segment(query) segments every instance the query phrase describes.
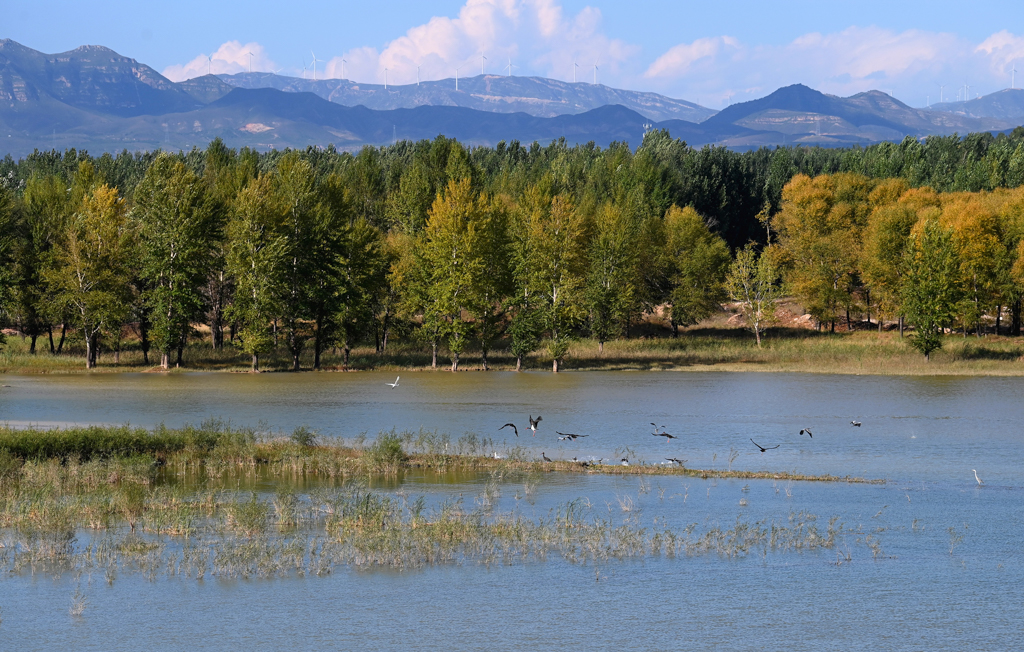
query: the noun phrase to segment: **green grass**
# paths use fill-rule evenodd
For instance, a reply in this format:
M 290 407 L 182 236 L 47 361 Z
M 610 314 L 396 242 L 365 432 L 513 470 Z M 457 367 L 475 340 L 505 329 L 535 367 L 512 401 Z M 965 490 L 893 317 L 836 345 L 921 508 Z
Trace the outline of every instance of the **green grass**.
M 868 330 L 832 334 L 801 328 L 774 328 L 769 331 L 760 350 L 747 330 L 726 326 L 721 318 L 699 327 L 683 330 L 675 339 L 664 329 L 647 323 L 634 330 L 642 336 L 609 341 L 600 352 L 597 342 L 583 337 L 574 342 L 562 364 L 564 370 L 754 371 L 901 375 L 1024 375 L 1024 338 L 1004 336 L 968 337 L 946 335 L 943 348 L 927 361 L 895 332 Z M 71 336 L 62 355 L 50 355 L 41 342 L 37 354 L 28 354 L 28 342 L 11 335 L 0 354 L 0 373 L 84 373 L 84 349 Z M 430 349 L 407 342 L 394 342 L 384 355 L 365 345 L 352 350 L 348 370 L 430 370 Z M 233 346 L 215 352 L 206 341 L 193 341 L 185 350 L 182 370 L 249 372 L 250 358 Z M 95 372 L 162 371 L 156 364 L 144 364 L 137 342 L 128 341 L 115 364 L 113 352 L 102 351 Z M 268 372 L 290 372 L 292 359 L 283 346 L 261 358 L 261 370 Z M 498 371 L 515 369 L 515 359 L 501 341 L 489 355 L 489 366 Z M 543 346 L 523 361 L 526 370 L 551 370 L 551 360 Z M 460 358 L 460 370 L 481 369 L 479 349 L 470 345 Z M 322 355 L 322 368 L 326 371 L 342 371 L 342 353 L 331 350 Z M 450 363 L 443 350 L 439 353 L 438 370 L 447 370 Z M 306 350 L 301 359 L 303 370 L 312 367 L 312 353 Z

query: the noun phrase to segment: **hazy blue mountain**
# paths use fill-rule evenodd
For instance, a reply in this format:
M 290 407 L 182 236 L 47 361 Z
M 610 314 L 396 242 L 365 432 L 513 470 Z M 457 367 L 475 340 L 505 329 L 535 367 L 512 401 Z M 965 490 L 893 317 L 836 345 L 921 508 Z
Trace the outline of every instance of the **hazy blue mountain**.
M 658 94 L 616 89 L 602 85 L 583 82 L 573 83 L 537 77 L 504 76 L 491 74 L 460 78 L 455 91 L 455 80 L 425 81 L 419 84 L 397 85 L 367 84 L 339 79 L 305 79 L 255 72 L 218 76 L 227 83 L 242 88 L 270 88 L 290 92 L 310 92 L 330 101 L 347 106 L 362 106 L 381 110 L 425 106 L 457 106 L 493 112 L 510 113 L 521 112 L 540 117 L 582 113 L 602 106 L 617 105 L 625 106 L 654 122 L 676 118 L 699 123 L 716 112 L 688 101 L 669 98 Z
M 879 91 L 861 93 L 845 98 L 825 94 L 799 84 L 779 89 L 764 98 L 732 105 L 701 124 L 720 127 L 729 124 L 747 127 L 762 132 L 756 136 L 729 139 L 730 146 L 753 146 L 765 143 L 766 134 L 784 135 L 784 142 L 829 145 L 897 140 L 907 136 L 939 135 L 1005 129 L 1016 126 L 1013 121 L 963 116 L 944 112 L 915 109 Z
M 1024 121 L 1024 89 L 1005 89 L 985 96 L 964 102 L 951 102 L 937 103 L 930 106 L 928 110 L 947 112 L 972 118 L 990 118 L 1014 121 L 1018 123 Z
M 453 80 L 398 87 L 356 84 L 342 80 L 301 80 L 262 73 L 221 77 L 209 75 L 174 84 L 147 66 L 103 47 L 88 46 L 57 55 L 43 54 L 9 40 L 0 41 L 0 143 L 0 154 L 24 155 L 36 149 L 77 147 L 95 151 L 203 148 L 216 136 L 232 147 L 278 148 L 334 145 L 347 150 L 405 139 L 433 138 L 441 133 L 473 145 L 493 145 L 501 141 L 546 142 L 563 137 L 570 143 L 593 142 L 603 147 L 616 140 L 638 145 L 647 129 L 662 128 L 693 146 L 713 144 L 736 148 L 799 144 L 829 146 L 871 143 L 926 135 L 1008 130 L 1023 120 L 944 111 L 914 109 L 877 90 L 839 99 L 798 84 L 781 89 L 764 98 L 731 106 L 717 114 L 693 104 L 656 95 L 537 78 L 485 75 L 460 80 L 456 93 Z M 989 96 L 986 112 L 1012 116 L 1022 90 Z M 261 88 L 238 88 L 243 83 Z
M 202 104 L 184 90 L 148 66 L 101 46 L 83 46 L 69 52 L 51 55 L 40 53 L 8 39 L 0 40 L 0 97 L 19 96 L 17 100 L 31 103 L 51 98 L 69 106 L 92 112 L 120 116 L 151 115 L 190 110 Z

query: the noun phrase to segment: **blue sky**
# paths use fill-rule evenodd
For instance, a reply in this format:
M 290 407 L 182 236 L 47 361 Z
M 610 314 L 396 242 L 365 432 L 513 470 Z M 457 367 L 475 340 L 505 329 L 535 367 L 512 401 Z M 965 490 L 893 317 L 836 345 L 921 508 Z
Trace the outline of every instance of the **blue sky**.
M 245 69 L 251 52 L 254 68 L 299 76 L 315 51 L 318 77 L 347 77 L 363 82 L 382 82 L 385 67 L 391 83 L 414 83 L 418 64 L 423 79 L 448 78 L 460 67 L 460 75 L 479 74 L 482 53 L 489 73 L 499 73 L 512 59 L 514 72 L 572 80 L 573 60 L 577 60 L 579 81 L 593 81 L 595 62 L 600 84 L 654 91 L 699 102 L 713 108 L 767 94 L 779 86 L 796 82 L 843 96 L 877 87 L 917 107 L 938 99 L 940 83 L 947 101 L 969 84 L 971 97 L 1010 86 L 1010 67 L 1024 68 L 1024 10 L 1017 1 L 935 2 L 880 0 L 770 3 L 748 0 L 711 2 L 532 0 L 471 0 L 273 3 L 257 0 L 245 3 L 182 1 L 171 3 L 0 0 L 1 35 L 47 53 L 63 52 L 83 44 L 102 44 L 150 65 L 175 80 L 213 71 L 234 72 Z

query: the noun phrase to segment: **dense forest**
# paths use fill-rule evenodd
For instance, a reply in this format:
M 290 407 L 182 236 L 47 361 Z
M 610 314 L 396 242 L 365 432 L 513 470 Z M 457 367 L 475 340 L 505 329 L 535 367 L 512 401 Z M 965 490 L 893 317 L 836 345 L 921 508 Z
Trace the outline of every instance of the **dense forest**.
M 927 355 L 940 346 L 944 330 L 999 331 L 1005 313 L 1010 331 L 1019 334 L 1024 258 L 1024 128 L 1010 134 L 939 137 L 847 149 L 788 147 L 739 153 L 717 147 L 691 148 L 663 131 L 649 131 L 638 148 L 499 143 L 495 148 L 468 148 L 445 137 L 347 153 L 328 148 L 278 152 L 234 151 L 215 140 L 205 151 L 129 153 L 96 157 L 72 150 L 0 160 L 0 315 L 4 323 L 30 339 L 33 354 L 41 337 L 51 353 L 60 353 L 71 330 L 84 340 L 87 367 L 94 367 L 99 346 L 117 353 L 128 336 L 137 340 L 148 363 L 151 351 L 165 368 L 181 362 L 183 349 L 202 325 L 212 347 L 239 346 L 258 367 L 260 356 L 284 345 L 298 370 L 302 353 L 310 352 L 316 369 L 325 350 L 369 341 L 381 352 L 397 337 L 450 357 L 453 371 L 469 344 L 486 356 L 499 342 L 518 359 L 545 346 L 556 370 L 574 337 L 592 337 L 600 344 L 624 336 L 641 317 L 663 306 L 676 330 L 703 321 L 729 299 L 738 302 L 757 340 L 774 319 L 776 300 L 793 294 L 823 329 L 874 318 L 914 326 L 913 344 Z

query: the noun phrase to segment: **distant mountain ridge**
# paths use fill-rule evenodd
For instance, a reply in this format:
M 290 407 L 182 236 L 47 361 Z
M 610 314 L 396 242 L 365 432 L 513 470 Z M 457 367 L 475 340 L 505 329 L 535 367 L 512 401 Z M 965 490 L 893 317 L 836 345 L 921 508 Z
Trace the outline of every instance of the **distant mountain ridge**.
M 283 88 L 236 88 L 219 76 L 207 75 L 174 84 L 148 66 L 101 46 L 84 46 L 62 54 L 46 55 L 6 39 L 0 42 L 0 142 L 7 143 L 0 152 L 21 156 L 37 149 L 77 147 L 95 151 L 201 148 L 218 136 L 231 147 L 280 148 L 334 145 L 349 150 L 406 139 L 418 140 L 443 134 L 473 145 L 493 145 L 501 141 L 546 142 L 563 137 L 569 144 L 593 142 L 602 147 L 616 140 L 638 146 L 646 129 L 664 129 L 693 146 L 712 144 L 740 149 L 787 144 L 842 146 L 932 135 L 1013 129 L 1023 121 L 914 109 L 877 90 L 841 99 L 797 84 L 752 101 L 735 104 L 701 121 L 674 118 L 657 121 L 650 116 L 709 110 L 680 100 L 587 84 L 573 84 L 537 78 L 485 75 L 459 80 L 459 93 L 439 82 L 385 89 L 339 80 L 301 80 L 262 73 L 226 77 L 256 86 L 279 85 Z M 362 92 L 371 100 L 394 104 L 398 108 L 378 109 L 333 102 L 311 91 L 302 92 L 303 84 L 318 92 L 351 98 Z M 997 96 L 991 103 L 1012 114 L 1017 91 Z M 608 104 L 586 109 L 602 92 L 607 99 L 623 98 L 627 104 Z M 533 113 L 510 110 L 523 102 L 534 103 Z M 455 105 L 457 100 L 487 109 Z
M 538 117 L 552 117 L 569 114 L 578 114 L 607 105 L 620 105 L 639 113 L 654 122 L 675 119 L 700 122 L 714 115 L 715 111 L 687 101 L 674 99 L 654 93 L 615 89 L 603 85 L 580 82 L 572 83 L 537 77 L 507 76 L 488 74 L 459 78 L 458 82 L 451 78 L 405 85 L 366 84 L 343 79 L 305 79 L 256 72 L 217 76 L 226 83 L 239 88 L 272 88 L 288 92 L 310 92 L 337 104 L 383 110 L 424 106 L 457 106 L 485 111 L 504 113 L 522 112 Z
M 1024 120 L 1024 89 L 1005 89 L 985 96 L 964 102 L 948 102 L 932 104 L 928 108 L 932 111 L 942 111 L 973 118 L 993 118 L 1020 122 Z

